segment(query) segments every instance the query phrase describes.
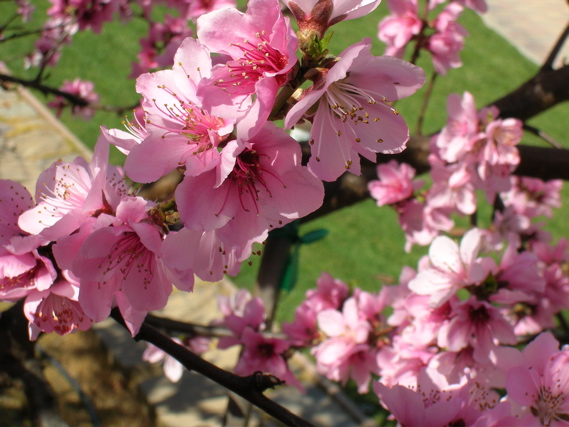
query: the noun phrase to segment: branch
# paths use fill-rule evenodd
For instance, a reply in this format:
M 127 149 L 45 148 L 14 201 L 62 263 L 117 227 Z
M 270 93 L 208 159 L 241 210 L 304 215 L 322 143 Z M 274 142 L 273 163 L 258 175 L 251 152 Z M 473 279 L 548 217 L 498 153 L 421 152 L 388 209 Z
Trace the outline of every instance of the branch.
M 257 373 L 247 377 L 241 377 L 226 371 L 204 360 L 183 346 L 176 343 L 146 323 L 142 323 L 139 333 L 133 339 L 147 341 L 164 351 L 176 359 L 187 368 L 205 376 L 231 391 L 237 394 L 287 426 L 309 427 L 314 425 L 294 414 L 262 394 L 265 390 L 284 383 L 272 375 Z M 116 308 L 111 311 L 111 316 L 120 324 L 126 328 L 124 320 Z
M 73 106 L 82 107 L 89 107 L 98 110 L 110 112 L 115 112 L 120 115 L 124 114 L 126 111 L 130 111 L 139 106 L 139 101 L 137 101 L 131 105 L 122 107 L 118 106 L 103 106 L 95 104 L 90 104 L 89 102 L 82 98 L 64 91 L 45 85 L 35 80 L 24 79 L 0 73 L 0 85 L 7 83 L 14 83 L 37 90 L 45 95 L 50 95 L 59 96 L 70 102 Z
M 232 337 L 235 335 L 228 328 L 220 326 L 207 326 L 173 320 L 171 319 L 148 314 L 145 319 L 145 323 L 158 329 L 164 330 L 170 333 L 180 333 L 195 336 L 213 337 L 217 338 L 224 337 Z M 283 339 L 286 337 L 283 334 L 267 332 L 260 332 L 265 337 Z
M 549 70 L 553 70 L 553 64 L 564 44 L 566 40 L 569 35 L 569 24 L 568 24 L 552 49 L 542 66 L 540 71 Z
M 49 86 L 47 86 L 34 80 L 29 80 L 16 77 L 0 73 L 0 84 L 9 83 L 14 83 L 19 84 L 25 87 L 31 88 L 37 90 L 45 95 L 54 95 L 59 96 L 71 102 L 71 103 L 80 107 L 85 107 L 90 104 L 84 99 L 71 94 Z
M 517 118 L 525 122 L 527 120 L 562 102 L 569 100 L 569 65 L 566 65 L 556 70 L 544 69 L 540 70 L 536 75 L 512 92 L 489 104 L 494 105 L 500 110 L 500 116 L 505 118 L 510 117 Z

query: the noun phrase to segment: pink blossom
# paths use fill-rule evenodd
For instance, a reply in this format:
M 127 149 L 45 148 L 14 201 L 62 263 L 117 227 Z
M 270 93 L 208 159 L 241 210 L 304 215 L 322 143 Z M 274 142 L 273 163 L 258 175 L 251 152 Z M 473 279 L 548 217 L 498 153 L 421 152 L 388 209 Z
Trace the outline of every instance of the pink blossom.
M 40 255 L 38 249 L 49 242 L 45 239 L 34 235 L 30 236 L 18 227 L 18 218 L 26 210 L 32 208 L 33 201 L 28 191 L 19 183 L 7 180 L 0 180 L 0 300 L 9 301 L 15 301 L 29 294 L 34 290 L 44 291 L 49 288 L 57 277 L 57 273 L 50 259 L 44 255 Z
M 223 295 L 218 296 L 218 307 L 224 316 L 223 320 L 215 323 L 226 326 L 236 337 L 240 338 L 247 327 L 257 332 L 265 328 L 265 309 L 262 300 L 258 297 L 253 298 L 247 290 L 243 289 L 234 294 L 229 298 Z M 223 348 L 234 344 L 225 345 L 221 342 L 222 338 L 220 344 Z
M 348 285 L 339 279 L 334 278 L 328 272 L 323 272 L 317 280 L 317 289 L 311 289 L 306 292 L 306 302 L 317 312 L 327 309 L 337 309 L 341 307 L 348 296 L 349 290 Z
M 513 327 L 504 317 L 499 309 L 484 301 L 478 301 L 473 296 L 467 300 L 453 304 L 453 311 L 450 317 L 450 321 L 441 327 L 438 337 L 438 345 L 452 352 L 456 352 L 470 346 L 474 349 L 473 356 L 475 361 L 486 364 L 489 360 L 491 351 L 495 348 L 497 343 L 513 345 L 517 342 Z
M 410 199 L 397 204 L 396 208 L 399 218 L 399 222 L 405 234 L 406 241 L 405 250 L 409 253 L 413 244 L 418 244 L 424 246 L 429 245 L 435 237 L 439 235 L 441 231 L 447 231 L 451 229 L 454 223 L 450 218 L 448 209 L 442 209 L 432 208 L 424 203 L 414 199 Z
M 250 255 L 252 242 L 263 242 L 267 236 L 268 230 L 280 227 L 315 210 L 321 205 L 323 197 L 323 187 L 321 182 L 313 176 L 300 164 L 301 156 L 299 145 L 283 130 L 268 122 L 253 138 L 247 141 L 234 140 L 229 142 L 224 149 L 218 170 L 209 170 L 195 177 L 186 176 L 176 190 L 176 200 L 180 215 L 187 228 L 197 231 L 207 231 L 218 229 L 218 238 L 225 243 L 226 248 L 237 248 L 236 255 L 238 261 L 242 261 Z
M 463 49 L 464 41 L 464 37 L 468 34 L 464 28 L 456 22 L 463 9 L 462 6 L 455 3 L 450 3 L 441 13 L 434 22 L 434 27 L 437 32 L 430 37 L 428 41 L 427 48 L 431 53 L 434 67 L 437 73 L 442 75 L 446 75 L 446 71 L 451 68 L 457 68 L 463 65 L 458 53 Z
M 36 186 L 36 196 L 37 206 L 26 211 L 20 217 L 18 223 L 23 230 L 33 234 L 39 234 L 51 240 L 56 240 L 60 237 L 71 233 L 80 227 L 84 220 L 91 216 L 96 216 L 103 212 L 110 213 L 116 208 L 121 197 L 128 192 L 120 169 L 108 164 L 109 143 L 104 136 L 100 136 L 97 142 L 93 158 L 90 163 L 79 157 L 72 163 L 57 161 L 39 176 Z
M 380 369 L 380 377 L 381 383 L 387 386 L 392 386 L 397 384 L 409 387 L 416 387 L 419 373 L 428 365 L 430 360 L 434 357 L 438 349 L 435 345 L 424 347 L 420 345 L 416 346 L 406 341 L 399 335 L 394 335 L 390 345 L 385 346 L 377 353 L 377 364 Z
M 344 20 L 355 19 L 366 15 L 374 10 L 379 4 L 381 0 L 295 0 L 282 0 L 289 8 L 297 20 L 301 32 L 308 33 L 315 30 L 320 39 L 329 27 Z
M 196 20 L 198 18 L 202 15 L 206 14 L 219 9 L 228 8 L 233 8 L 237 6 L 235 0 L 194 0 L 189 3 L 188 13 L 187 16 L 192 19 Z
M 56 96 L 56 100 L 48 102 L 48 106 L 57 110 L 58 117 L 60 116 L 64 108 L 71 106 L 71 110 L 72 114 L 81 116 L 83 119 L 88 120 L 92 118 L 96 110 L 91 106 L 98 104 L 100 97 L 94 90 L 94 84 L 89 81 L 83 81 L 77 78 L 72 81 L 65 81 L 64 84 L 58 89 L 61 91 L 77 97 L 87 105 L 79 105 L 61 96 Z
M 412 196 L 414 191 L 420 188 L 425 182 L 421 180 L 413 182 L 415 171 L 412 167 L 404 163 L 399 164 L 396 160 L 392 160 L 386 164 L 381 164 L 377 166 L 377 173 L 379 180 L 372 181 L 367 185 L 371 196 L 375 199 L 378 206 L 399 202 Z
M 450 0 L 466 7 L 476 11 L 479 13 L 485 13 L 488 8 L 485 0 Z M 445 2 L 447 0 L 429 0 L 429 8 L 434 9 L 437 5 Z
M 350 377 L 356 381 L 360 393 L 366 392 L 373 373 L 378 373 L 375 357 L 375 352 L 368 342 L 372 329 L 370 323 L 361 316 L 359 304 L 355 298 L 349 298 L 344 304 L 341 313 L 333 309 L 324 310 L 318 313 L 317 320 L 320 330 L 329 337 L 320 344 L 312 349 L 312 354 L 316 357 L 318 371 L 334 381 L 341 381 L 344 385 Z
M 552 209 L 557 208 L 561 206 L 561 199 L 560 194 L 563 184 L 562 180 L 556 180 L 544 181 L 538 178 L 524 177 L 515 177 L 511 177 L 512 186 L 510 190 L 501 194 L 502 199 L 506 205 L 510 205 L 514 207 L 516 212 L 532 218 L 538 216 L 542 216 L 551 217 L 553 213 Z
M 456 162 L 464 156 L 470 147 L 471 140 L 478 135 L 478 117 L 476 107 L 473 96 L 469 92 L 465 92 L 462 98 L 456 94 L 449 95 L 447 102 L 447 109 L 448 117 L 447 124 L 435 140 L 436 145 L 439 149 L 441 158 L 448 162 Z
M 437 306 L 445 302 L 459 289 L 467 286 L 480 284 L 496 264 L 489 258 L 479 258 L 478 253 L 483 243 L 484 235 L 480 229 L 472 229 L 463 236 L 460 247 L 451 239 L 445 236 L 438 236 L 432 243 L 429 249 L 429 256 L 431 267 L 419 272 L 417 276 L 409 283 L 409 288 L 420 295 L 430 295 L 430 302 L 433 306 Z
M 294 105 L 285 118 L 285 127 L 289 128 L 299 122 L 312 106 L 318 103 L 318 107 L 314 116 L 310 142 L 312 154 L 308 164 L 309 169 L 319 178 L 328 181 L 333 181 L 346 171 L 356 174 L 360 173 L 359 154 L 372 161 L 376 160 L 376 153 L 397 153 L 403 150 L 409 137 L 409 132 L 404 120 L 395 109 L 386 103 L 411 95 L 424 84 L 425 78 L 422 69 L 393 57 L 375 57 L 371 55 L 371 39 L 365 39 L 342 52 L 337 62 L 313 85 L 306 89 L 300 100 Z
M 133 148 L 144 140 L 148 134 L 146 127 L 146 116 L 142 108 L 134 111 L 134 117 L 132 121 L 125 117 L 124 125 L 127 132 L 119 129 L 108 129 L 101 125 L 101 134 L 106 138 L 108 142 L 116 147 L 123 154 L 128 155 Z
M 218 235 L 218 230 L 202 231 L 193 231 L 185 228 L 175 232 L 170 232 L 166 237 L 163 245 L 164 261 L 169 268 L 181 275 L 195 275 L 205 281 L 215 282 L 223 279 L 225 274 L 234 276 L 238 274 L 241 266 L 241 261 L 237 261 L 237 252 L 245 258 L 250 257 L 252 246 L 247 253 L 242 254 L 240 248 L 230 246 L 225 244 Z
M 51 0 L 52 6 L 46 13 L 53 18 L 73 18 L 73 21 L 76 21 L 80 30 L 92 29 L 96 34 L 101 31 L 103 23 L 112 20 L 114 14 L 118 9 L 118 1 L 112 0 Z
M 130 178 L 138 182 L 152 182 L 179 167 L 184 167 L 186 175 L 196 175 L 215 167 L 220 161 L 219 145 L 233 129 L 234 120 L 236 115 L 228 105 L 222 110 L 226 113 L 233 112 L 229 119 L 218 117 L 215 112 L 204 109 L 201 100 L 197 95 L 197 88 L 202 81 L 211 75 L 211 61 L 208 50 L 196 41 L 188 37 L 182 44 L 176 53 L 173 69 L 142 75 L 137 79 L 137 91 L 145 97 L 142 104 L 146 117 L 145 131 L 139 144 L 132 144 L 125 165 L 125 169 Z
M 381 402 L 402 426 L 424 426 L 471 425 L 482 415 L 484 410 L 494 407 L 499 398 L 497 393 L 480 386 L 479 383 L 463 381 L 457 384 L 449 384 L 445 377 L 432 370 L 426 369 L 420 372 L 416 391 L 400 385 L 396 385 L 389 388 L 380 382 L 374 383 L 374 389 Z
M 180 289 L 190 291 L 193 286 L 193 276 L 189 275 L 179 276 L 165 266 L 161 258 L 162 252 L 162 230 L 147 221 L 147 202 L 140 198 L 124 197 L 117 209 L 116 220 L 111 225 L 102 227 L 89 234 L 83 241 L 78 255 L 73 262 L 73 271 L 81 280 L 79 300 L 86 313 L 96 321 L 100 321 L 108 317 L 114 298 L 124 318 L 129 318 L 134 328 L 131 332 L 135 334 L 143 319 L 142 313 L 163 308 L 172 290 L 172 282 Z
M 226 64 L 215 67 L 212 73 L 214 84 L 233 97 L 248 97 L 256 93 L 255 107 L 249 111 L 248 118 L 254 123 L 250 126 L 258 130 L 270 113 L 278 90 L 288 79 L 288 74 L 297 61 L 296 53 L 298 41 L 288 19 L 282 13 L 280 3 L 276 0 L 250 0 L 245 15 L 234 8 L 217 10 L 202 16 L 198 20 L 198 38 L 210 51 L 227 55 L 231 58 Z M 226 28 L 233 28 L 229 33 Z
M 294 320 L 292 323 L 288 322 L 283 322 L 282 326 L 282 330 L 292 345 L 300 347 L 310 347 L 319 335 L 317 324 L 317 312 L 309 305 L 308 301 L 304 301 L 300 306 L 296 308 Z
M 506 388 L 510 399 L 519 404 L 530 409 L 534 425 L 555 426 L 566 425 L 569 414 L 569 377 L 568 373 L 569 365 L 569 352 L 565 348 L 559 351 L 557 342 L 550 333 L 543 333 L 530 343 L 526 347 L 522 353 L 523 359 L 522 364 L 514 367 L 508 371 Z
M 244 347 L 234 371 L 237 375 L 251 375 L 257 372 L 269 373 L 275 376 L 279 379 L 302 390 L 304 390 L 301 384 L 288 367 L 287 360 L 285 356 L 290 346 L 288 342 L 284 340 L 275 338 L 267 338 L 247 327 L 242 334 L 241 341 Z
M 388 55 L 402 58 L 407 44 L 414 36 L 419 34 L 423 26 L 422 21 L 418 15 L 418 8 L 416 0 L 389 0 L 388 4 L 391 14 L 383 19 L 379 24 L 378 29 L 378 38 L 387 45 L 385 54 Z
M 23 0 L 17 0 L 16 3 L 18 6 L 17 12 L 20 16 L 21 14 L 22 22 L 27 22 L 30 20 L 35 9 L 35 6 L 32 5 L 31 2 Z
M 78 283 L 74 283 L 62 278 L 47 290 L 34 290 L 27 296 L 24 305 L 24 313 L 29 321 L 29 333 L 31 341 L 37 339 L 40 332 L 55 332 L 62 335 L 78 330 L 86 330 L 91 327 L 92 321 L 85 313 L 78 301 L 78 294 L 79 292 Z

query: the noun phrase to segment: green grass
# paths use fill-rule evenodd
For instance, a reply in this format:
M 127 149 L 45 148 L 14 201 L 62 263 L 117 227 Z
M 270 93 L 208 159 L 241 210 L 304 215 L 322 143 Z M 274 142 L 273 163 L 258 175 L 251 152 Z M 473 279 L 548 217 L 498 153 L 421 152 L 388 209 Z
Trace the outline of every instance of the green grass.
M 403 265 L 415 267 L 420 256 L 426 252 L 425 248 L 415 248 L 410 255 L 403 252 L 404 239 L 395 214 L 390 208 L 378 208 L 369 200 L 301 226 L 301 234 L 320 228 L 329 229 L 329 235 L 323 240 L 301 248 L 301 262 L 297 287 L 283 297 L 278 314 L 279 320 L 290 320 L 296 307 L 303 298 L 306 289 L 313 287 L 316 279 L 323 271 L 370 291 L 376 291 L 384 283 L 397 280 Z M 430 134 L 441 128 L 447 119 L 446 100 L 449 94 L 470 91 L 475 97 L 478 107 L 486 105 L 517 87 L 535 73 L 538 67 L 522 56 L 500 36 L 485 27 L 478 15 L 466 10 L 460 21 L 470 34 L 461 57 L 464 65 L 461 69 L 449 71 L 447 77 L 438 79 L 425 118 L 423 133 Z M 118 23 L 106 24 L 102 35 L 97 35 L 87 32 L 77 35 L 73 44 L 65 47 L 59 67 L 50 71 L 48 83 L 56 86 L 77 76 L 94 81 L 103 104 L 130 105 L 139 98 L 134 89 L 134 81 L 126 78 L 139 49 L 138 38 L 145 35 L 146 25 L 136 20 L 125 25 Z M 332 54 L 338 54 L 348 46 L 371 36 L 374 54 L 379 55 L 383 52 L 383 45 L 376 37 L 378 21 L 388 12 L 385 1 L 375 12 L 363 18 L 338 24 L 331 29 L 335 32 L 329 47 Z M 93 146 L 97 138 L 99 126 L 120 127 L 122 118 L 110 113 L 99 112 L 92 121 L 86 122 L 63 115 L 62 120 L 75 134 L 89 146 Z M 569 106 L 561 105 L 531 120 L 530 124 L 545 130 L 555 138 L 563 142 L 567 130 L 566 121 L 569 111 Z M 0 44 L 0 56 L 17 75 L 22 72 L 30 78 L 33 74 L 22 70 L 22 61 L 18 59 L 30 44 L 31 40 L 22 40 L 18 43 Z M 418 94 L 397 104 L 398 109 L 406 119 L 412 132 L 416 129 L 416 123 L 425 88 Z M 251 268 L 245 264 L 235 282 L 240 286 L 252 287 L 255 280 L 258 257 Z M 557 215 L 547 226 L 556 236 L 567 235 L 569 231 L 565 210 Z M 431 60 L 425 53 L 417 63 L 424 68 L 428 77 L 432 72 Z M 11 4 L 0 3 L 0 16 L 9 16 Z M 47 7 L 47 1 L 37 1 L 37 18 Z M 527 142 L 544 144 L 534 138 L 527 138 Z M 121 157 L 115 156 L 114 161 L 119 162 Z M 566 189 L 565 200 L 569 194 Z

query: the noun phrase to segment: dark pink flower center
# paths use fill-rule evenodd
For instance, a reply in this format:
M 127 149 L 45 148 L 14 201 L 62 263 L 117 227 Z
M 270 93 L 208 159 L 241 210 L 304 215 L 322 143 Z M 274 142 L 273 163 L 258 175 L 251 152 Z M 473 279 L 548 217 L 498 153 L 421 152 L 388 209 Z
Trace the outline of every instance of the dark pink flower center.
M 41 329 L 47 328 L 41 326 L 44 324 L 52 324 L 55 331 L 61 335 L 68 333 L 78 325 L 83 322 L 85 316 L 78 303 L 63 297 L 50 293 L 39 305 L 34 316 L 34 324 Z
M 246 40 L 241 43 L 231 44 L 242 50 L 243 55 L 240 59 L 227 62 L 226 65 L 230 70 L 228 79 L 219 79 L 215 84 L 225 90 L 231 90 L 231 93 L 253 93 L 256 82 L 267 75 L 277 74 L 287 66 L 288 62 L 286 57 L 269 44 L 269 40 L 264 31 L 256 34 L 256 43 Z M 279 75 L 275 77 L 280 85 L 283 83 L 287 76 Z
M 127 232 L 114 243 L 105 261 L 98 266 L 104 270 L 103 275 L 110 278 L 116 274 L 121 274 L 123 282 L 131 272 L 136 271 L 141 278 L 145 289 L 151 282 L 155 271 L 154 254 L 143 245 L 138 235 L 133 232 Z
M 39 269 L 39 265 L 37 263 L 34 267 L 24 273 L 14 277 L 5 277 L 0 280 L 0 291 L 4 292 L 9 291 L 16 288 L 31 288 L 35 286 L 35 275 Z
M 185 101 L 181 99 L 173 92 L 164 85 L 158 87 L 163 89 L 174 98 L 176 102 L 171 104 L 158 105 L 156 99 L 152 99 L 158 110 L 173 122 L 173 126 L 161 125 L 153 123 L 156 127 L 164 129 L 166 131 L 161 138 L 164 138 L 169 135 L 180 135 L 187 139 L 187 144 L 191 146 L 192 154 L 196 155 L 212 148 L 217 145 L 219 141 L 214 136 L 213 140 L 211 131 L 216 131 L 224 126 L 223 120 L 215 116 L 211 115 L 201 107 L 190 101 Z

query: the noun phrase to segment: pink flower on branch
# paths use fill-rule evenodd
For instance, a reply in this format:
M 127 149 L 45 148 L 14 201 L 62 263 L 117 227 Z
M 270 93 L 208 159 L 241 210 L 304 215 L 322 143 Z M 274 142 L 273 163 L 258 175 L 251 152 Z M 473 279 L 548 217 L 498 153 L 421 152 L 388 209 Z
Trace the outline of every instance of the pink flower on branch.
M 251 120 L 256 123 L 251 127 L 258 128 L 268 116 L 274 104 L 276 95 L 280 87 L 287 82 L 289 73 L 297 61 L 296 53 L 298 41 L 289 21 L 282 13 L 280 3 L 276 0 L 250 0 L 245 15 L 236 9 L 226 9 L 214 11 L 199 18 L 197 34 L 199 39 L 210 51 L 227 55 L 231 58 L 226 64 L 214 67 L 212 74 L 212 83 L 231 96 L 245 101 L 243 105 L 248 109 L 252 101 L 249 97 L 256 95 L 257 108 L 250 110 Z M 230 33 L 226 28 L 231 28 Z
M 48 106 L 57 110 L 58 118 L 66 107 L 71 107 L 72 114 L 81 116 L 83 119 L 88 120 L 92 118 L 95 112 L 94 108 L 92 106 L 99 103 L 99 96 L 94 90 L 94 84 L 89 81 L 83 81 L 77 78 L 72 81 L 65 81 L 63 85 L 59 88 L 60 91 L 76 97 L 80 103 L 76 103 L 68 99 L 58 95 L 55 100 L 48 103 Z
M 377 153 L 386 153 L 393 154 L 403 151 L 410 134 L 404 120 L 387 102 L 403 98 L 415 93 L 425 82 L 423 69 L 389 56 L 375 57 L 371 55 L 371 39 L 365 39 L 347 49 L 339 57 L 340 59 L 318 77 L 314 84 L 304 91 L 299 101 L 294 105 L 285 118 L 285 125 L 288 129 L 298 123 L 313 106 L 318 105 L 315 115 L 310 118 L 313 123 L 310 142 L 312 155 L 308 164 L 309 169 L 319 178 L 328 181 L 334 181 L 345 171 L 360 174 L 359 154 L 374 162 Z
M 18 218 L 26 210 L 32 208 L 33 202 L 30 194 L 21 184 L 7 180 L 0 180 L 0 300 L 14 302 L 36 290 L 43 291 L 49 288 L 57 277 L 57 273 L 50 258 L 39 254 L 38 249 L 47 244 L 47 240 L 39 236 L 29 235 L 18 226 Z
M 386 164 L 381 164 L 377 166 L 377 172 L 379 180 L 370 181 L 368 187 L 371 197 L 375 199 L 378 206 L 396 203 L 412 197 L 414 191 L 418 189 L 424 185 L 424 181 L 420 180 L 414 181 L 415 171 L 412 167 L 405 163 L 399 164 L 396 160 L 392 160 Z
M 569 417 L 569 351 L 565 348 L 558 350 L 558 343 L 550 333 L 542 333 L 523 350 L 521 364 L 510 369 L 507 375 L 506 389 L 508 393 L 508 397 L 514 402 L 529 410 L 527 416 L 530 417 L 533 425 L 554 426 L 566 425 Z
M 378 38 L 387 45 L 385 53 L 387 55 L 402 58 L 404 53 L 405 48 L 412 37 L 418 35 L 423 27 L 423 23 L 418 14 L 418 6 L 416 0 L 388 0 L 388 6 L 392 14 L 386 17 L 379 23 L 378 30 Z
M 65 335 L 78 329 L 84 331 L 90 328 L 92 324 L 92 320 L 85 313 L 78 301 L 79 288 L 77 282 L 73 283 L 63 277 L 47 290 L 35 290 L 28 295 L 25 301 L 24 308 L 24 312 L 29 321 L 29 330 L 30 340 L 36 340 L 40 332 L 55 332 L 60 335 Z
M 124 318 L 129 321 L 131 332 L 135 335 L 147 311 L 163 309 L 172 290 L 172 282 L 181 290 L 191 291 L 193 287 L 193 275 L 179 275 L 174 271 L 166 267 L 161 257 L 162 251 L 163 232 L 147 215 L 147 202 L 140 198 L 124 197 L 117 209 L 116 218 L 107 226 L 100 226 L 90 233 L 83 241 L 73 263 L 73 273 L 81 279 L 79 302 L 87 314 L 96 321 L 102 321 L 108 316 L 114 303 L 119 307 Z
M 176 190 L 176 199 L 180 215 L 187 228 L 197 231 L 207 231 L 218 229 L 218 236 L 225 244 L 225 249 L 238 248 L 236 255 L 238 261 L 242 261 L 250 255 L 252 242 L 264 242 L 270 229 L 278 228 L 315 210 L 321 205 L 323 198 L 323 184 L 308 172 L 300 163 L 301 158 L 299 146 L 285 131 L 268 122 L 254 137 L 247 141 L 234 140 L 228 143 L 223 152 L 220 166 L 215 170 L 210 170 L 194 177 L 186 176 Z
M 317 37 L 321 38 L 329 27 L 344 20 L 355 19 L 366 15 L 376 9 L 381 0 L 283 0 L 295 17 L 298 23 L 301 32 L 308 34 L 312 31 L 316 32 Z
M 142 104 L 145 114 L 145 128 L 140 144 L 133 144 L 125 163 L 125 169 L 130 178 L 138 182 L 152 182 L 179 167 L 184 167 L 186 175 L 196 175 L 215 167 L 220 160 L 219 145 L 233 129 L 235 117 L 240 115 L 228 105 L 223 106 L 223 118 L 216 116 L 216 110 L 204 109 L 202 101 L 197 92 L 199 84 L 211 75 L 211 61 L 209 51 L 197 41 L 189 38 L 182 43 L 175 56 L 175 63 L 172 69 L 142 75 L 137 80 L 137 91 L 145 97 Z
M 495 267 L 495 262 L 490 258 L 479 258 L 478 254 L 484 244 L 484 233 L 478 229 L 472 229 L 464 235 L 459 247 L 451 238 L 444 236 L 440 236 L 434 239 L 429 249 L 429 258 L 431 266 L 419 272 L 415 278 L 410 281 L 408 288 L 420 295 L 430 295 L 430 304 L 435 307 L 444 303 L 460 289 L 472 285 L 479 285 Z
M 122 196 L 129 192 L 124 182 L 122 171 L 118 168 L 108 164 L 109 144 L 105 136 L 100 136 L 95 148 L 94 156 L 90 163 L 79 157 L 71 163 L 57 161 L 39 176 L 36 186 L 36 196 L 37 206 L 26 211 L 20 217 L 18 223 L 22 229 L 32 234 L 39 234 L 54 241 L 63 236 L 68 235 L 79 228 L 86 219 L 92 216 L 97 216 L 103 212 L 112 213 L 117 206 Z

